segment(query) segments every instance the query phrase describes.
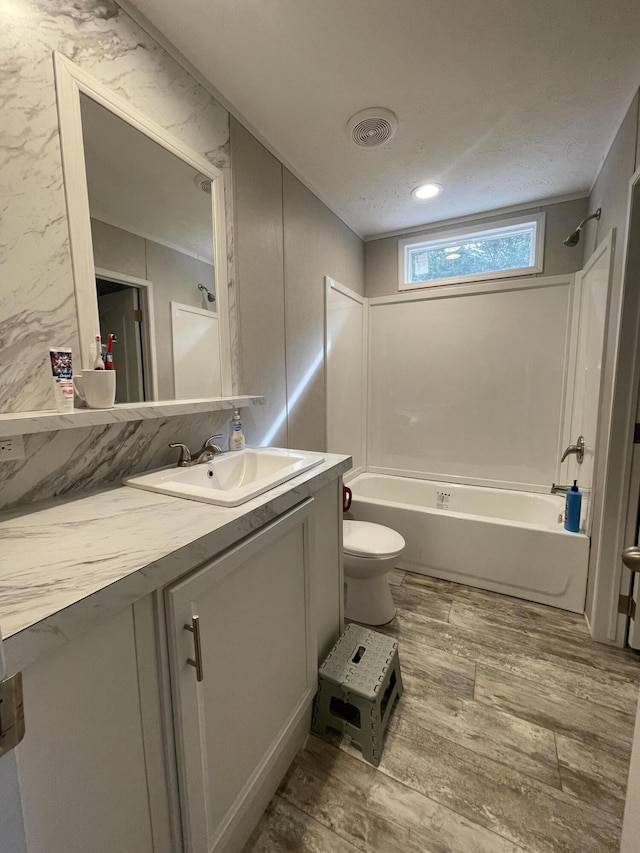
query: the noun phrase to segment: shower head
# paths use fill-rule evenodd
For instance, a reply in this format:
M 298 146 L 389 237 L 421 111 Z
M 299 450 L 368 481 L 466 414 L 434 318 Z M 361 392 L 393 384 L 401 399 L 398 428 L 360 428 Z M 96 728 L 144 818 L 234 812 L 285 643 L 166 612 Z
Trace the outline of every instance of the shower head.
M 572 247 L 577 245 L 580 239 L 580 232 L 586 222 L 592 219 L 600 220 L 601 214 L 601 208 L 598 208 L 595 213 L 592 214 L 583 219 L 575 230 L 563 241 L 565 246 Z
M 204 294 L 206 293 L 207 298 L 209 302 L 213 303 L 215 300 L 215 294 L 208 290 L 204 284 L 198 283 L 198 289 Z

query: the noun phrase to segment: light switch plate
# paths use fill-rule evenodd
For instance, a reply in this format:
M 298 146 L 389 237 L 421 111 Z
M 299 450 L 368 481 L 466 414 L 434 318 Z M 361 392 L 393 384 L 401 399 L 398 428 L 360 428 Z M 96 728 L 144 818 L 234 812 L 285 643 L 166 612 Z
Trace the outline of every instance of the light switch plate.
M 23 435 L 10 437 L 0 438 L 0 462 L 21 459 L 25 457 Z

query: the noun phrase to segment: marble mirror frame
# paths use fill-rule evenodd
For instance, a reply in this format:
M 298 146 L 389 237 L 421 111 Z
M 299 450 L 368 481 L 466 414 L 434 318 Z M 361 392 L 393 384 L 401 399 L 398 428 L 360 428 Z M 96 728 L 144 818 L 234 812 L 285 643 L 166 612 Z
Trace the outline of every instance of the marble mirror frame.
M 63 174 L 65 189 L 79 336 L 81 367 L 90 367 L 93 361 L 92 344 L 100 333 L 89 203 L 83 140 L 80 94 L 83 93 L 210 179 L 211 186 L 216 305 L 219 323 L 222 396 L 233 395 L 231 362 L 225 210 L 223 174 L 215 166 L 128 103 L 60 53 L 54 51 L 54 62 Z

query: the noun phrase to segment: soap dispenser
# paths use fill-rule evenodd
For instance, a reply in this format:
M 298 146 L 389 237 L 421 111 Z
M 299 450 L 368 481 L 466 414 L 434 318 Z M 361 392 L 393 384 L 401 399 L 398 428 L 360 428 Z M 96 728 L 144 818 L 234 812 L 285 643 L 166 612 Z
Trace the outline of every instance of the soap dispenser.
M 565 530 L 572 532 L 579 532 L 580 528 L 582 494 L 579 490 L 577 484 L 577 480 L 574 480 L 573 486 L 567 491 L 566 496 L 564 523 Z
M 235 410 L 232 419 L 232 429 L 229 444 L 229 449 L 232 451 L 237 451 L 245 449 L 245 438 L 242 429 L 242 425 L 239 411 Z

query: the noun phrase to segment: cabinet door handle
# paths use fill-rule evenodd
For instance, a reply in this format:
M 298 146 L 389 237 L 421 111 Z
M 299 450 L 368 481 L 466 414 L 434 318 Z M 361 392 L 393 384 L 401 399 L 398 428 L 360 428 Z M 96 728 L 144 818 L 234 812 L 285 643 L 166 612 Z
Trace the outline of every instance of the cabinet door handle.
M 187 663 L 196 669 L 196 678 L 197 682 L 203 682 L 202 651 L 200 629 L 199 616 L 195 614 L 192 618 L 191 625 L 185 623 L 184 628 L 193 633 L 194 641 L 194 645 L 195 659 L 191 658 L 187 659 Z

